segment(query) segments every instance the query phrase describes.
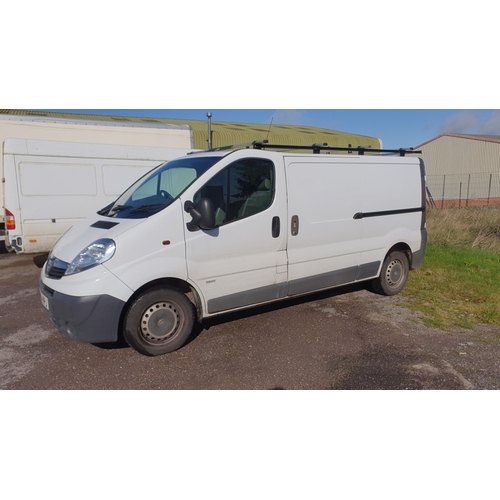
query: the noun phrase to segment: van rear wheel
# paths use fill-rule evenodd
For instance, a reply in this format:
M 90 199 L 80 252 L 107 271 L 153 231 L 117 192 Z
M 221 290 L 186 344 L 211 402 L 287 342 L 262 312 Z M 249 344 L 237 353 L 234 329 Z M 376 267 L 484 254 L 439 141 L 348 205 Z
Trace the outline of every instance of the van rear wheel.
M 373 287 L 376 292 L 384 295 L 391 296 L 397 294 L 403 290 L 407 280 L 409 272 L 409 262 L 407 256 L 402 252 L 396 251 L 390 253 L 386 258 L 382 266 L 380 276 L 373 281 Z
M 171 287 L 156 287 L 145 292 L 134 300 L 130 306 L 125 316 L 123 334 L 126 341 L 130 346 L 142 354 L 149 356 L 155 356 L 165 354 L 177 350 L 186 343 L 193 329 L 195 318 L 194 306 L 184 294 Z

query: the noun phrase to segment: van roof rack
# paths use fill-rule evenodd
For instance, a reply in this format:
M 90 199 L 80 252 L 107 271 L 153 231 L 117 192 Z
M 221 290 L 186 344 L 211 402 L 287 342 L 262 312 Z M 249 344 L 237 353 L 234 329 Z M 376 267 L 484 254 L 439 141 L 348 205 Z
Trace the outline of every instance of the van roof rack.
M 344 151 L 350 153 L 356 152 L 359 155 L 364 155 L 366 151 L 373 153 L 385 153 L 398 154 L 403 157 L 407 154 L 418 154 L 422 151 L 417 151 L 412 148 L 388 149 L 374 149 L 369 146 L 354 146 L 350 145 L 347 147 L 332 147 L 325 143 L 317 143 L 310 145 L 283 145 L 269 144 L 267 140 L 261 141 L 254 141 L 252 145 L 254 149 L 275 149 L 298 150 L 312 150 L 314 154 L 318 154 L 322 151 Z
M 310 150 L 319 155 L 323 151 L 343 151 L 349 153 L 356 153 L 363 156 L 366 152 L 374 153 L 397 154 L 403 157 L 407 154 L 419 154 L 423 152 L 412 148 L 388 149 L 374 149 L 369 146 L 353 146 L 350 144 L 346 147 L 332 147 L 325 143 L 317 143 L 310 145 L 297 145 L 275 144 L 269 144 L 268 140 L 260 140 L 247 143 L 223 146 L 210 149 L 203 151 L 199 151 L 188 153 L 193 154 L 205 152 L 212 152 L 233 150 L 240 149 L 257 149 L 261 150 L 265 149 L 290 150 Z

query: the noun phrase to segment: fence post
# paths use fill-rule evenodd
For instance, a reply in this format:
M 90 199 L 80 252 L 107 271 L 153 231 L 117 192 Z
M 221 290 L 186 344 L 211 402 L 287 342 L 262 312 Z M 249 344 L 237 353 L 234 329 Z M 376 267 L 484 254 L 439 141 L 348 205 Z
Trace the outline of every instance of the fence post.
M 489 206 L 490 200 L 491 189 L 492 181 L 492 173 L 490 173 L 489 186 L 488 193 L 487 206 Z
M 470 188 L 470 175 L 469 173 L 468 179 L 467 194 L 466 203 L 466 207 L 468 207 L 469 196 Z
M 443 175 L 443 183 L 442 200 L 442 208 L 441 206 L 442 210 L 444 207 L 444 203 L 445 189 L 445 185 L 446 175 Z

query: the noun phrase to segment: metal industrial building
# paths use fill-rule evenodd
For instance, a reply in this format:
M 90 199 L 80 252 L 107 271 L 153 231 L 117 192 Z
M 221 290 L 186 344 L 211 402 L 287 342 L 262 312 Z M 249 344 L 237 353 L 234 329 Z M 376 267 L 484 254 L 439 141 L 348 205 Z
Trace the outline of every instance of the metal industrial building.
M 427 178 L 428 200 L 432 206 L 443 207 L 456 207 L 496 205 L 500 204 L 500 136 L 452 134 L 444 134 L 414 148 L 422 151 L 421 155 L 426 166 Z
M 192 148 L 190 149 L 208 149 L 208 123 L 204 120 L 189 120 L 170 118 L 146 118 L 67 113 L 61 112 L 43 112 L 24 110 L 0 110 L 0 143 L 7 138 L 20 138 L 121 144 L 139 146 Z M 342 132 L 316 127 L 273 124 L 254 124 L 211 121 L 210 128 L 212 133 L 211 144 L 213 148 L 229 145 L 242 144 L 267 139 L 274 144 L 309 145 L 317 143 L 325 143 L 333 147 L 363 146 L 378 149 L 382 147 L 380 139 L 346 132 Z

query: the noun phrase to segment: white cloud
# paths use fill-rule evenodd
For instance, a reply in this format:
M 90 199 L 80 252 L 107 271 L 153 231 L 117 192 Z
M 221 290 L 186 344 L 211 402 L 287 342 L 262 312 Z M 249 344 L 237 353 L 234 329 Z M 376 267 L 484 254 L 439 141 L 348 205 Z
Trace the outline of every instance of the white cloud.
M 489 135 L 500 135 L 500 110 L 494 110 L 482 124 L 481 124 L 479 132 L 480 134 Z
M 440 131 L 441 134 L 446 133 L 477 133 L 480 122 L 480 111 L 459 111 L 459 112 L 447 118 L 441 126 Z
M 305 113 L 299 110 L 287 109 L 281 110 L 276 110 L 272 117 L 273 121 L 273 124 L 288 125 L 302 125 L 305 117 Z

